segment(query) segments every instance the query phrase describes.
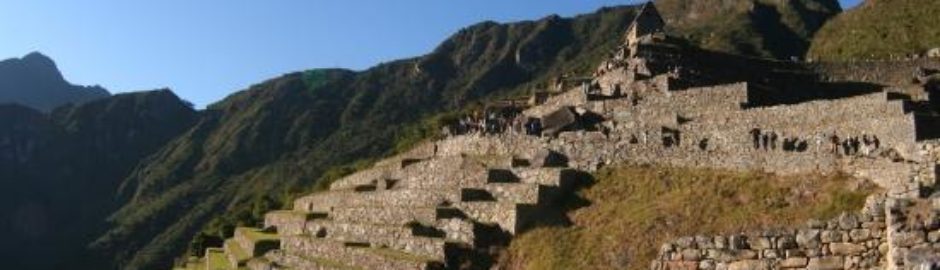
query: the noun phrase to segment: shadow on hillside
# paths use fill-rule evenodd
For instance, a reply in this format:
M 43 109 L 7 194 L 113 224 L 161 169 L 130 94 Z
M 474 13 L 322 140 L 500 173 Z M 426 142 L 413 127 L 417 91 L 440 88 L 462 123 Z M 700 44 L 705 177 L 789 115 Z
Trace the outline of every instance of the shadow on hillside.
M 540 194 L 540 201 L 546 202 L 538 207 L 520 205 L 518 210 L 519 220 L 517 235 L 539 228 L 552 227 L 566 227 L 574 225 L 568 214 L 575 210 L 590 206 L 590 202 L 579 195 L 578 191 L 588 188 L 594 185 L 596 181 L 592 175 L 588 173 L 574 170 L 564 170 L 562 174 L 562 182 L 561 187 L 551 188 Z M 475 237 L 473 246 L 457 245 L 447 245 L 447 269 L 490 269 L 497 264 L 501 254 L 510 244 L 514 235 L 493 224 L 474 223 L 474 232 Z
M 594 185 L 596 181 L 592 175 L 585 172 L 573 170 L 567 170 L 562 173 L 563 183 L 561 187 L 550 191 L 544 196 L 546 203 L 540 207 L 532 207 L 521 212 L 526 214 L 520 214 L 520 219 L 527 222 L 520 224 L 520 233 L 530 230 L 545 227 L 565 227 L 574 225 L 568 214 L 573 211 L 582 208 L 590 206 L 591 202 L 579 195 L 578 191 L 588 188 Z

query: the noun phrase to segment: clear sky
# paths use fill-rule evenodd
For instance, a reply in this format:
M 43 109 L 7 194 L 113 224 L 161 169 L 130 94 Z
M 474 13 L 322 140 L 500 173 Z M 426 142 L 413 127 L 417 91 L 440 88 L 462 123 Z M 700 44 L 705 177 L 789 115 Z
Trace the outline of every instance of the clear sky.
M 85 85 L 100 84 L 115 93 L 168 87 L 184 98 L 202 107 L 250 85 L 285 73 L 313 68 L 336 67 L 363 69 L 384 61 L 420 55 L 430 51 L 441 41 L 461 28 L 484 20 L 509 21 L 536 19 L 552 14 L 567 16 L 594 11 L 601 7 L 635 3 L 639 0 L 287 0 L 267 1 L 245 0 L 175 0 L 141 1 L 99 0 L 77 1 L 50 0 L 0 0 L 0 59 L 22 56 L 33 51 L 39 51 L 53 58 L 69 81 Z M 844 6 L 854 6 L 859 0 L 841 0 Z

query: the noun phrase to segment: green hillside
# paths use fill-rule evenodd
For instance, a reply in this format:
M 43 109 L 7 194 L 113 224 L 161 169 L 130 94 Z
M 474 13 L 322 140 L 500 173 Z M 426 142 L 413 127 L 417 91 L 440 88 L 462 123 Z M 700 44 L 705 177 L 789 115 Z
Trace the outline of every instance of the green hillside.
M 746 55 L 787 59 L 793 56 L 802 57 L 809 48 L 811 37 L 827 20 L 842 11 L 837 0 L 750 0 L 746 1 L 736 0 L 656 0 L 656 4 L 667 21 L 667 25 L 673 32 L 707 49 L 729 52 Z
M 899 57 L 905 57 L 910 54 L 923 54 L 927 49 L 940 47 L 940 15 L 940 2 L 932 0 L 868 0 L 861 5 L 838 16 L 825 25 L 814 38 L 809 54 L 811 58 L 823 60 L 884 59 Z

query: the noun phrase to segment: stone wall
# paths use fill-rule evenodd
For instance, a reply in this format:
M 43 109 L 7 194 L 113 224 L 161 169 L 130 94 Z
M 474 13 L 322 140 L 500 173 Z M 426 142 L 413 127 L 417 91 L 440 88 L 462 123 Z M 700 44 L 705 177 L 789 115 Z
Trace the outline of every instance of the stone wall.
M 722 168 L 741 170 L 760 170 L 784 174 L 840 171 L 871 179 L 896 194 L 916 196 L 919 186 L 910 182 L 917 177 L 922 158 L 918 147 L 913 114 L 905 112 L 903 101 L 889 100 L 886 93 L 881 92 L 834 100 L 821 100 L 789 105 L 766 107 L 744 107 L 748 92 L 747 83 L 735 84 L 667 92 L 634 92 L 622 97 L 567 103 L 581 111 L 600 115 L 606 120 L 597 131 L 564 132 L 556 138 L 542 138 L 548 147 L 568 156 L 573 167 L 592 171 L 600 165 L 620 162 L 667 164 L 676 166 Z M 461 150 L 486 149 L 494 146 L 462 145 Z M 916 179 L 926 183 L 930 179 Z M 513 145 L 495 143 L 506 147 Z
M 938 255 L 940 251 L 940 219 L 936 214 L 940 211 L 940 207 L 927 208 L 930 215 L 917 220 L 909 216 L 923 209 L 914 209 L 912 201 L 900 201 L 876 195 L 869 198 L 865 209 L 856 214 L 844 214 L 835 219 L 827 221 L 810 221 L 801 228 L 793 230 L 772 230 L 722 236 L 705 236 L 683 237 L 665 244 L 660 249 L 659 258 L 650 264 L 652 270 L 673 269 L 731 270 L 758 269 L 913 269 L 925 266 L 940 266 Z

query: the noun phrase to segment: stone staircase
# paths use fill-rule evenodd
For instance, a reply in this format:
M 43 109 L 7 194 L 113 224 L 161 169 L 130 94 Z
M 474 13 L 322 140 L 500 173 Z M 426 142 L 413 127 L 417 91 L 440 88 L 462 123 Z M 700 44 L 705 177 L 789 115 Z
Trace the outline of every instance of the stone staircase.
M 440 269 L 456 267 L 460 263 L 460 254 L 487 247 L 489 234 L 515 234 L 535 221 L 546 204 L 571 187 L 570 168 L 535 158 L 547 158 L 546 150 L 531 150 L 532 155 L 520 156 L 509 153 L 438 153 L 436 144 L 427 144 L 406 154 L 383 161 L 373 167 L 343 178 L 332 184 L 329 191 L 309 195 L 295 200 L 293 209 L 266 213 L 264 228 L 237 228 L 234 237 L 225 241 L 223 248 L 209 248 L 204 258 L 190 262 L 180 269 L 243 269 L 262 270 L 285 269 Z

